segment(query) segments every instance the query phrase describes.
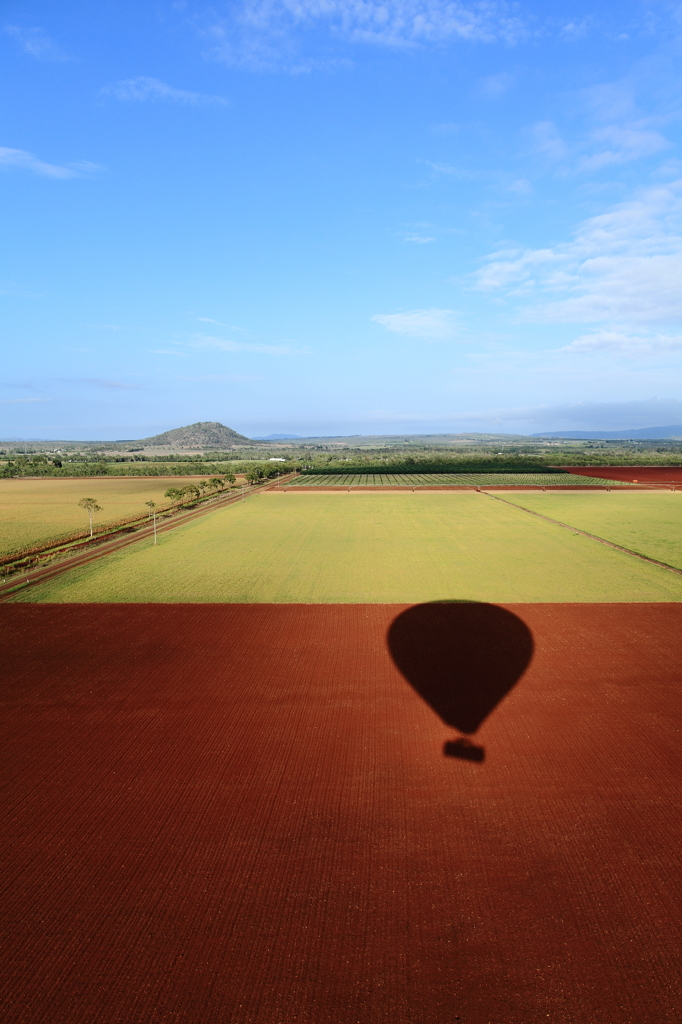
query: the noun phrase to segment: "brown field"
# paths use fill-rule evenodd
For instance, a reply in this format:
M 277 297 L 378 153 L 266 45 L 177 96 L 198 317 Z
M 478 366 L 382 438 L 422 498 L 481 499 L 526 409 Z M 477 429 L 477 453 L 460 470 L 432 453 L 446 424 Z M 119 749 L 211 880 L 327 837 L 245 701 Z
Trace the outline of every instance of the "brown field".
M 0 1019 L 6 1024 L 546 1024 L 678 1024 L 682 1005 L 678 951 L 682 946 L 680 771 L 682 604 L 583 605 L 163 605 L 1 605 L 3 657 L 2 746 L 4 874 Z

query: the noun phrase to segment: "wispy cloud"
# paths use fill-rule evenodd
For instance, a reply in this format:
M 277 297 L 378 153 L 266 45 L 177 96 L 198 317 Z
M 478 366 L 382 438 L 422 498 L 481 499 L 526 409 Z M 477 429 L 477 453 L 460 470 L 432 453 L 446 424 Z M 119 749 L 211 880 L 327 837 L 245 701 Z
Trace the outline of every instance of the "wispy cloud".
M 646 189 L 630 200 L 585 221 L 578 227 L 573 240 L 551 248 L 500 252 L 491 255 L 486 266 L 477 274 L 478 287 L 485 290 L 505 292 L 510 300 L 526 302 L 522 317 L 533 322 L 611 322 L 616 330 L 629 330 L 627 323 L 646 323 L 679 322 L 682 315 L 682 179 L 669 184 Z
M 483 77 L 479 82 L 479 92 L 486 98 L 491 99 L 495 99 L 502 95 L 510 89 L 514 83 L 514 77 L 510 74 L 506 72 L 501 72 L 493 75 Z
M 622 124 L 611 124 L 592 129 L 579 141 L 569 144 L 562 136 L 554 123 L 547 121 L 536 123 L 531 129 L 533 149 L 551 164 L 555 164 L 561 172 L 566 174 L 595 172 L 610 166 L 626 164 L 655 155 L 671 147 L 671 142 L 644 120 Z
M 207 375 L 193 376 L 177 375 L 177 379 L 205 383 L 250 383 L 259 382 L 264 379 L 261 376 L 237 374 L 211 374 Z
M 417 234 L 408 234 L 404 236 L 404 241 L 421 245 L 431 243 L 435 241 L 435 237 L 426 236 Z
M 224 97 L 199 93 L 173 87 L 153 77 L 139 76 L 134 78 L 126 79 L 105 87 L 101 90 L 103 94 L 112 96 L 122 101 L 143 102 L 149 101 L 154 102 L 158 101 L 191 105 L 228 105 L 229 101 Z
M 92 377 L 86 377 L 84 378 L 60 378 L 62 382 L 73 384 L 84 384 L 106 389 L 121 390 L 135 390 L 139 389 L 139 385 L 120 381 L 115 379 Z
M 290 355 L 307 354 L 308 349 L 295 348 L 289 345 L 270 345 L 258 343 L 251 343 L 219 338 L 208 335 L 195 335 L 190 343 L 193 348 L 212 348 L 234 353 L 243 352 L 250 352 L 285 356 Z
M 615 331 L 601 331 L 581 336 L 568 345 L 559 350 L 581 354 L 604 353 L 616 353 L 632 356 L 646 356 L 656 354 L 665 354 L 682 351 L 682 335 L 636 335 Z
M 44 402 L 48 400 L 44 398 L 33 397 L 31 398 L 22 398 L 4 399 L 0 399 L 0 404 L 22 404 L 29 403 Z
M 519 14 L 517 5 L 499 0 L 465 3 L 460 0 L 444 3 L 440 0 L 242 0 L 229 18 L 213 20 L 205 31 L 213 57 L 250 70 L 267 71 L 284 69 L 295 72 L 338 65 L 338 58 L 301 59 L 298 51 L 306 31 L 327 27 L 330 41 L 368 44 L 397 49 L 408 49 L 430 45 L 441 45 L 454 41 L 515 44 L 529 35 L 529 27 Z
M 51 164 L 39 159 L 31 153 L 26 151 L 12 148 L 0 147 L 0 166 L 17 168 L 47 177 L 63 179 L 76 177 L 94 170 L 102 169 L 98 165 L 83 161 L 66 165 Z
M 6 25 L 3 30 L 18 41 L 23 51 L 40 61 L 54 61 L 61 62 L 70 59 L 40 28 L 26 28 L 15 25 Z
M 449 309 L 432 308 L 428 309 L 420 309 L 392 314 L 374 315 L 371 320 L 380 324 L 391 332 L 407 336 L 435 340 L 447 339 L 453 337 L 456 332 L 456 311 Z
M 244 331 L 244 328 L 219 322 L 211 318 L 203 317 L 197 317 L 196 319 L 201 322 L 209 323 L 218 326 L 224 327 L 230 330 Z

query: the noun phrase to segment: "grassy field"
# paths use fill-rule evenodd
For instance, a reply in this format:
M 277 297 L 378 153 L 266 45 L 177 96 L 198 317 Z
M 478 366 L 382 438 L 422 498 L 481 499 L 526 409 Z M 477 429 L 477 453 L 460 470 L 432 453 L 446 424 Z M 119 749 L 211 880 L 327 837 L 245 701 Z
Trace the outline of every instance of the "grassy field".
M 144 502 L 152 500 L 160 505 L 168 502 L 162 495 L 169 486 L 180 487 L 191 481 L 181 478 L 174 480 L 164 480 L 125 478 L 120 479 L 104 478 L 85 480 L 56 478 L 42 480 L 0 479 L 0 555 L 43 541 L 88 527 L 87 513 L 77 505 L 81 497 L 95 497 L 103 512 L 95 515 L 95 523 L 100 524 L 115 520 L 138 511 L 145 512 Z
M 469 487 L 486 486 L 586 486 L 628 486 L 621 481 L 612 481 L 566 474 L 531 473 L 517 474 L 478 474 L 457 473 L 453 474 L 348 474 L 302 475 L 286 486 L 408 486 L 412 487 L 440 485 Z
M 534 517 L 519 509 L 474 492 L 367 494 L 290 494 L 269 492 L 216 512 L 160 536 L 157 548 L 144 541 L 14 597 L 20 602 L 219 602 L 272 603 L 417 602 L 441 599 L 504 602 L 589 602 L 682 601 L 682 578 Z M 623 504 L 632 498 L 623 494 Z
M 543 494 L 505 495 L 505 499 L 623 546 L 682 569 L 682 493 L 669 491 L 651 492 L 632 491 L 626 494 L 589 493 L 565 494 L 549 493 Z

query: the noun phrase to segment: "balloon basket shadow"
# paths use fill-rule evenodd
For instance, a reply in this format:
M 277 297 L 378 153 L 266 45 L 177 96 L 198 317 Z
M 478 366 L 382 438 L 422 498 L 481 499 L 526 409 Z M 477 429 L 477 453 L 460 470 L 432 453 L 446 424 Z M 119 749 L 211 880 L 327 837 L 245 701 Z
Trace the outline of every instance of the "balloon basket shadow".
M 444 756 L 480 763 L 484 762 L 485 758 L 485 749 L 474 744 L 466 738 L 460 738 L 453 741 L 446 741 L 443 748 L 443 752 Z

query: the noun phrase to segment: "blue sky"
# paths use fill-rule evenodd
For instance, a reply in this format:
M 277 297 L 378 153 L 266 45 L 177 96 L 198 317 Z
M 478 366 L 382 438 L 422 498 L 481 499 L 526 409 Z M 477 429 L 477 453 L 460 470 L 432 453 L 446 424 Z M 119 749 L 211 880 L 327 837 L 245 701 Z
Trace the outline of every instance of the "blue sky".
M 0 6 L 2 101 L 0 147 L 3 235 L 0 270 L 3 346 L 0 436 L 115 439 L 139 437 L 196 420 L 219 420 L 249 435 L 283 431 L 304 434 L 623 428 L 682 422 L 682 164 L 680 151 L 682 3 L 654 2 L 447 3 L 430 0 L 239 0 L 229 3 L 64 0 L 63 4 L 5 0 Z

